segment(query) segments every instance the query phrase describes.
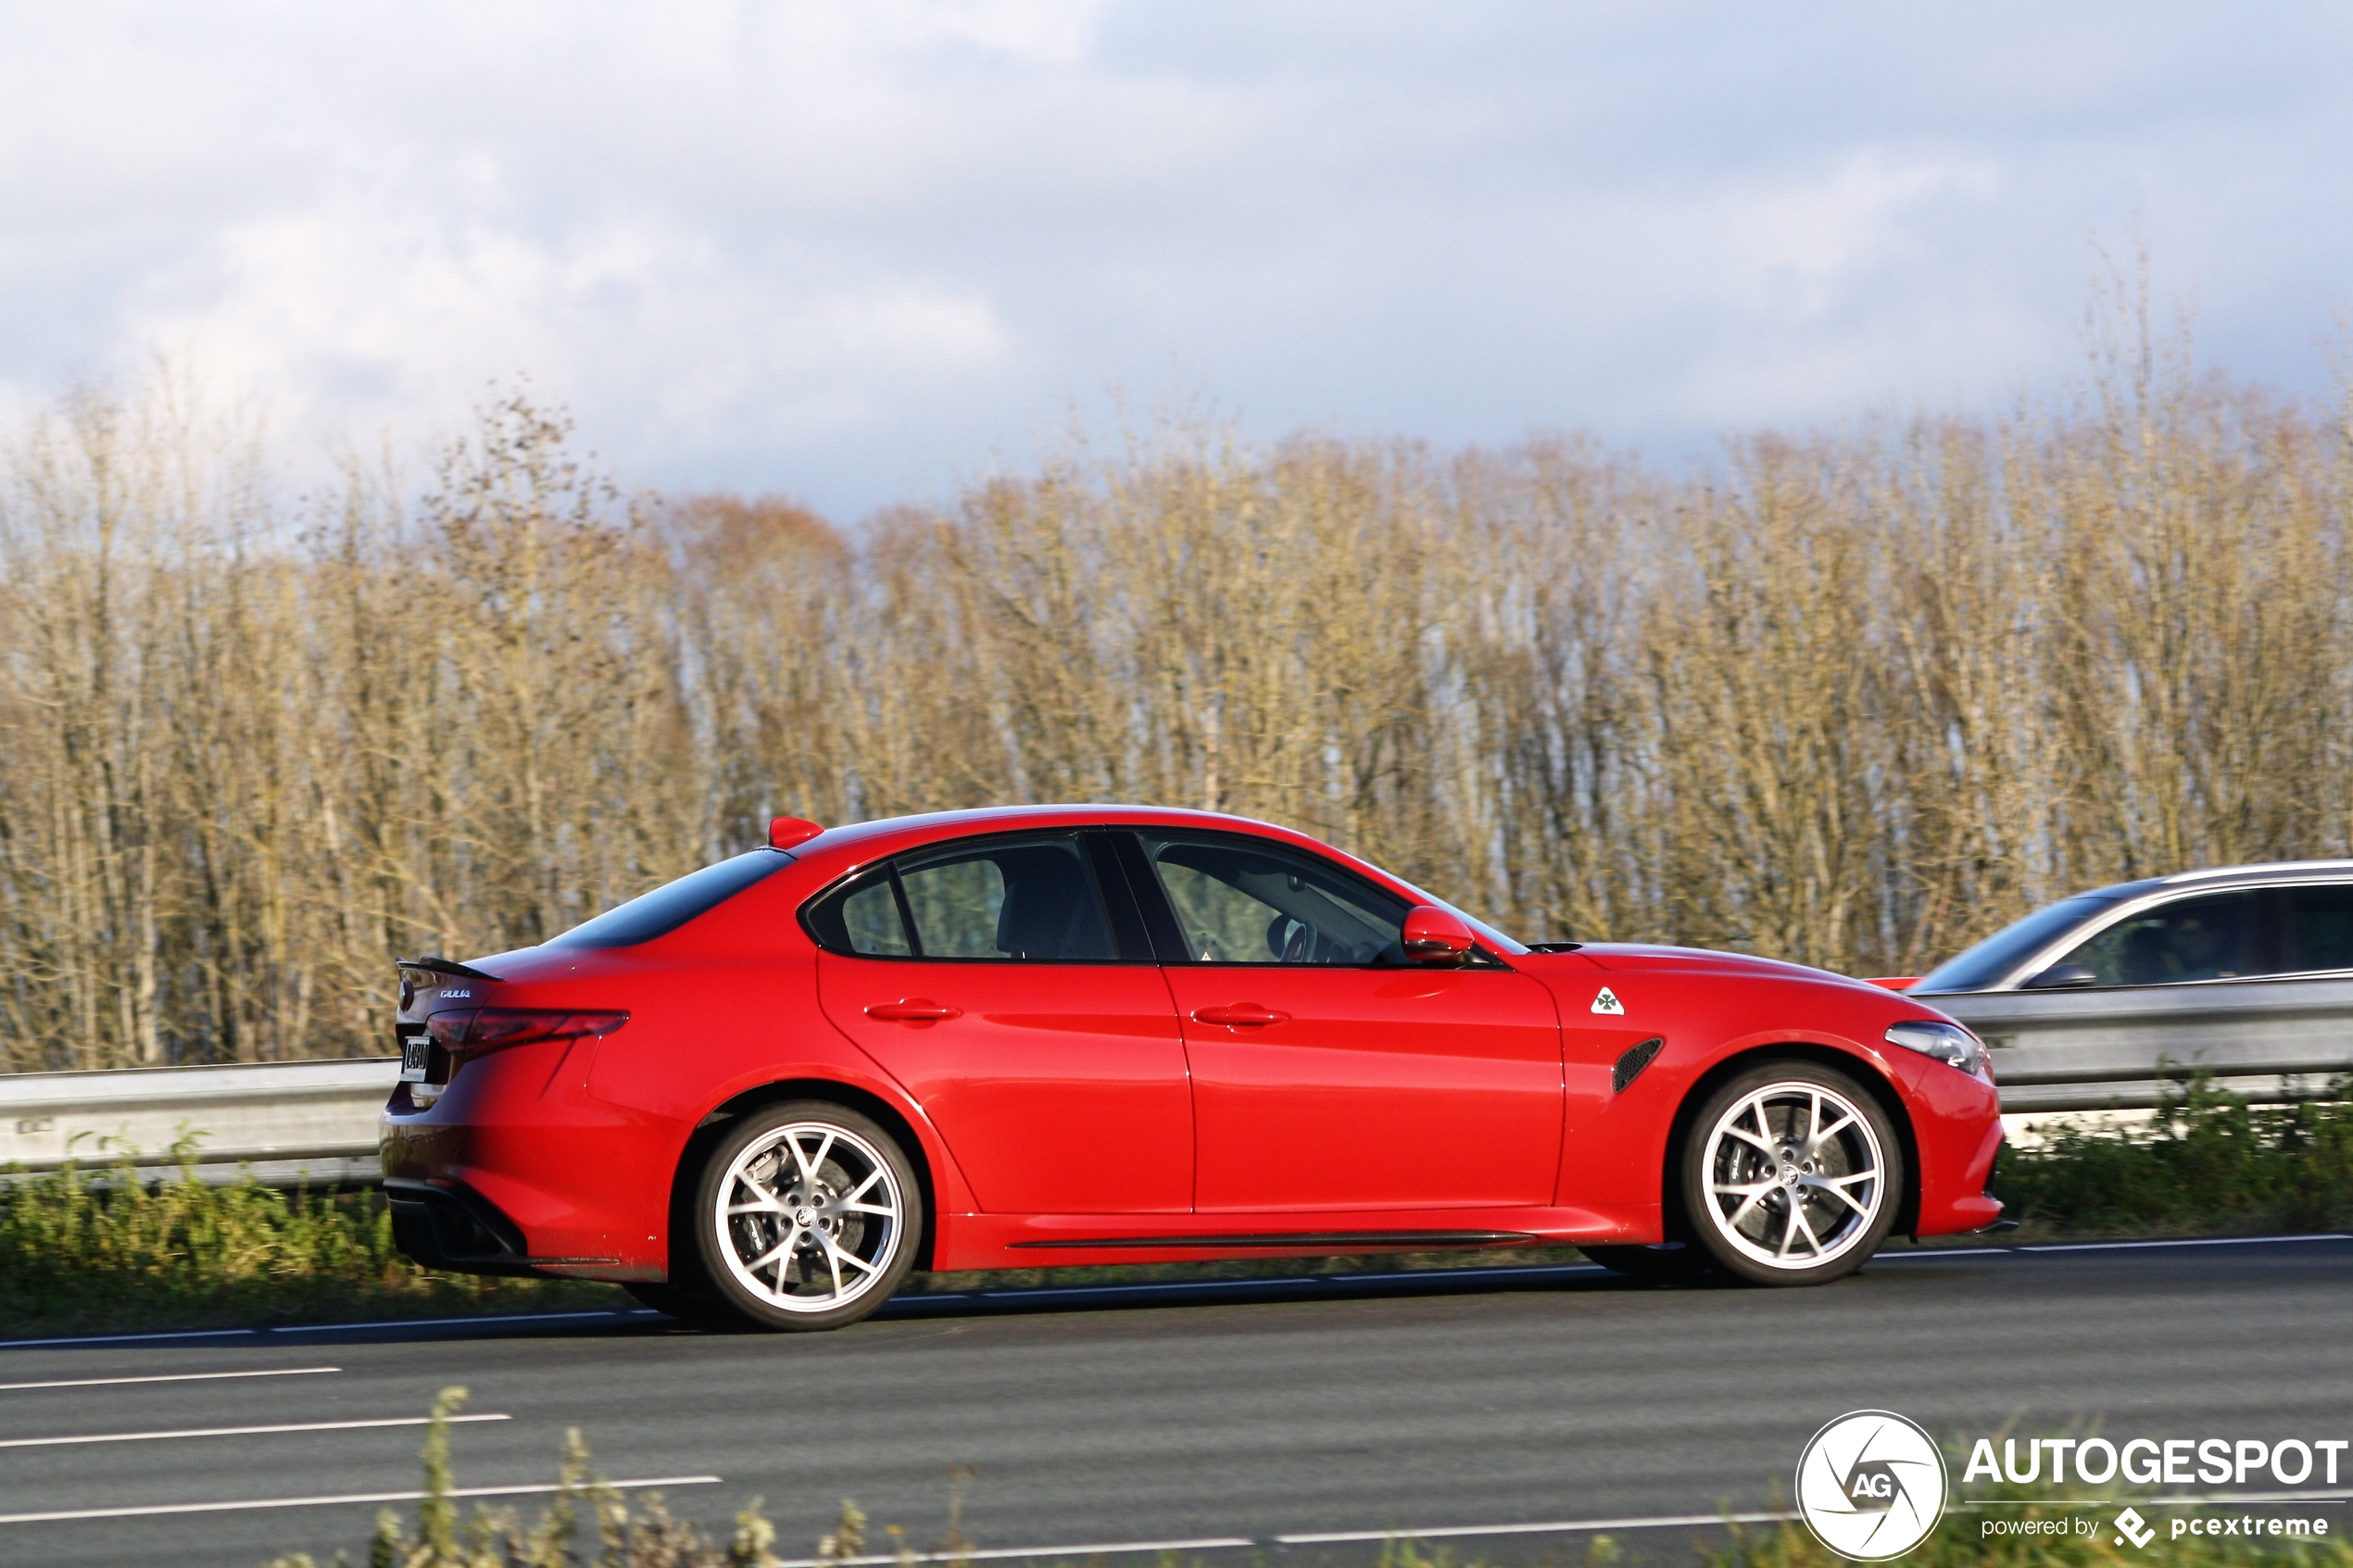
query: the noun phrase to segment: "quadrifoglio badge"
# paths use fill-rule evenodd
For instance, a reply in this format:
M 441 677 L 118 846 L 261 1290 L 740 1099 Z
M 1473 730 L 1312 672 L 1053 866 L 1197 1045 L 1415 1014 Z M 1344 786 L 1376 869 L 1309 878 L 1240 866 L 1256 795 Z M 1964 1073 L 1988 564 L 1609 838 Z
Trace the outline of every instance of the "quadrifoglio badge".
M 1934 1530 L 1947 1501 L 1948 1479 L 1944 1458 L 1935 1441 L 1916 1424 L 1894 1412 L 1864 1410 L 1837 1418 L 1817 1432 L 1803 1452 L 1796 1473 L 1795 1498 L 1803 1520 L 1823 1545 L 1844 1558 L 1859 1562 L 1883 1562 L 1909 1552 Z

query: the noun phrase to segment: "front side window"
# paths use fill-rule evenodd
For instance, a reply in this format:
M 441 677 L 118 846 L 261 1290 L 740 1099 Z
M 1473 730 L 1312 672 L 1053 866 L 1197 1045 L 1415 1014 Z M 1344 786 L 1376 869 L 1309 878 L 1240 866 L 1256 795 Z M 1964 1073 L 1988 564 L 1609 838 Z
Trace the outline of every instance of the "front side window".
M 2256 952 L 2258 892 L 2246 890 L 2177 899 L 2120 921 L 2065 955 L 2058 963 L 2082 965 L 2092 972 L 2097 985 L 2145 985 L 2245 977 L 2262 971 Z
M 1215 835 L 1162 835 L 1145 832 L 1136 835 L 1175 916 L 1190 962 L 1307 965 L 1361 965 L 1400 960 L 1405 904 L 1313 859 L 1277 847 Z
M 1059 834 L 965 841 L 916 852 L 861 876 L 812 906 L 808 922 L 820 944 L 833 950 L 863 956 L 1036 962 L 1109 961 L 1118 956 L 1100 893 L 1076 834 Z

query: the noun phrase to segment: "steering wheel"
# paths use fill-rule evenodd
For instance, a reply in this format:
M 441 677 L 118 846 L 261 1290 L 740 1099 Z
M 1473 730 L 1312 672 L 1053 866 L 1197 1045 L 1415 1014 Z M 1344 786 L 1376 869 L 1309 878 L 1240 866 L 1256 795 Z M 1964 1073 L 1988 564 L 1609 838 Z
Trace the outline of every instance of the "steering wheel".
M 1270 923 L 1267 935 L 1267 947 L 1282 963 L 1311 963 L 1315 961 L 1318 947 L 1318 930 L 1313 923 L 1278 913 Z

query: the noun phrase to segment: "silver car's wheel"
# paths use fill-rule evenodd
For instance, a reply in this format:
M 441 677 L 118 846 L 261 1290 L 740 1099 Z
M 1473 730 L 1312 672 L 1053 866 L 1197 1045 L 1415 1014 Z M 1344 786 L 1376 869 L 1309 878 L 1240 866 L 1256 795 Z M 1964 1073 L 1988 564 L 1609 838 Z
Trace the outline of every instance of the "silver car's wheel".
M 910 1169 L 895 1142 L 865 1118 L 837 1107 L 800 1103 L 756 1116 L 715 1149 L 701 1191 L 702 1248 L 711 1278 L 731 1304 L 757 1321 L 779 1327 L 831 1327 L 861 1318 L 892 1294 L 910 1269 L 921 1203 Z
M 1879 1104 L 1842 1073 L 1791 1061 L 1760 1070 L 1724 1086 L 1700 1113 L 1686 1159 L 1685 1206 L 1702 1245 L 1730 1271 L 1750 1280 L 1770 1283 L 1816 1283 L 1845 1273 L 1865 1261 L 1886 1235 L 1901 1193 L 1900 1148 Z

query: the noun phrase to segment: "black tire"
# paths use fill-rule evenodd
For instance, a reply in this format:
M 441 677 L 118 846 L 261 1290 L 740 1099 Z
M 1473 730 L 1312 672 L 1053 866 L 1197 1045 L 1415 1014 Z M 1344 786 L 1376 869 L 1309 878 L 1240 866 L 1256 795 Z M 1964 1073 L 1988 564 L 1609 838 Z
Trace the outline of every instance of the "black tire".
M 1583 1247 L 1579 1249 L 1592 1261 L 1637 1282 L 1666 1286 L 1683 1285 L 1694 1281 L 1708 1270 L 1711 1261 L 1706 1253 L 1680 1241 L 1660 1244 Z
M 692 1216 L 695 1255 L 715 1301 L 754 1326 L 783 1331 L 818 1331 L 840 1327 L 871 1314 L 898 1289 L 912 1270 L 925 1221 L 922 1191 L 910 1159 L 894 1137 L 872 1119 L 829 1101 L 798 1101 L 774 1106 L 742 1117 L 717 1140 L 697 1183 Z
M 1825 1284 L 1859 1269 L 1884 1240 L 1907 1189 L 1902 1146 L 1889 1117 L 1874 1096 L 1851 1073 L 1810 1060 L 1768 1061 L 1734 1076 L 1711 1094 L 1692 1121 L 1676 1161 L 1680 1198 L 1692 1244 L 1717 1267 L 1736 1278 L 1763 1286 L 1801 1286 Z

